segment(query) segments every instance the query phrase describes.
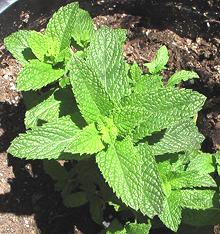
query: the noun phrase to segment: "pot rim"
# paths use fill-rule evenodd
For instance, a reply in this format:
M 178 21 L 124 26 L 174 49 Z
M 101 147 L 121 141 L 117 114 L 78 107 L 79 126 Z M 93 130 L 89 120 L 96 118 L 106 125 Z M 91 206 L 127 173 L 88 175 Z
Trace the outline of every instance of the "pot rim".
M 1 0 L 0 3 L 0 15 L 2 13 L 13 4 L 19 0 Z

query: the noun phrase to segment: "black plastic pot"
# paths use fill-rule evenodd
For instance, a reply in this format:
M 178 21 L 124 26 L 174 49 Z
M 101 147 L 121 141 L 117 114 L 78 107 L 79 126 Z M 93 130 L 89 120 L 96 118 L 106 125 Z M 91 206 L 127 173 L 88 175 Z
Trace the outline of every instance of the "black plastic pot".
M 0 14 L 3 12 L 9 7 L 17 1 L 18 0 L 1 0 L 0 5 Z

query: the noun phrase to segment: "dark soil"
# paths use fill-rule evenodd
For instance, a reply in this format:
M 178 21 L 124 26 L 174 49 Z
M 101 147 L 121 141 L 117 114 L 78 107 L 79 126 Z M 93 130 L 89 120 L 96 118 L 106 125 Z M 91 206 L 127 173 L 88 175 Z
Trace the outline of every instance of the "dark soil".
M 155 0 L 149 1 L 123 0 L 119 1 L 107 0 L 94 1 L 80 1 L 80 5 L 91 13 L 97 26 L 106 25 L 128 29 L 128 39 L 125 46 L 124 54 L 129 62 L 137 61 L 140 65 L 152 59 L 156 50 L 164 43 L 168 48 L 170 55 L 168 69 L 164 75 L 167 77 L 175 71 L 181 69 L 194 70 L 200 75 L 200 79 L 195 81 L 182 84 L 182 86 L 195 89 L 206 95 L 208 99 L 198 117 L 198 126 L 201 132 L 205 135 L 206 139 L 203 145 L 203 151 L 213 152 L 220 148 L 220 65 L 219 60 L 220 36 L 220 22 L 219 15 L 220 5 L 218 0 L 178 1 Z M 8 156 L 6 152 L 11 140 L 19 133 L 24 131 L 23 119 L 25 111 L 21 96 L 16 90 L 15 85 L 16 77 L 20 67 L 5 49 L 2 43 L 3 38 L 12 32 L 22 28 L 42 30 L 48 19 L 55 10 L 71 1 L 53 0 L 20 0 L 14 7 L 13 11 L 8 9 L 0 18 L 0 143 L 0 234 L 7 234 L 12 233 L 19 234 L 26 233 L 64 234 L 73 233 L 96 234 L 101 228 L 89 219 L 88 207 L 77 209 L 68 209 L 63 206 L 60 194 L 54 191 L 53 182 L 44 172 L 40 161 L 25 161 Z M 164 229 L 157 233 L 172 233 Z M 215 233 L 219 233 L 219 227 L 215 226 Z M 213 229 L 209 234 L 214 234 Z

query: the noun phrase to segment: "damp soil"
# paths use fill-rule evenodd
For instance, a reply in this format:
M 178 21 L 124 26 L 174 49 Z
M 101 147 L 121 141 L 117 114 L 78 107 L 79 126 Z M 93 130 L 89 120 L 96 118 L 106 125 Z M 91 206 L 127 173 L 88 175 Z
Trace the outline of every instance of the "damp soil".
M 219 16 L 220 5 L 218 0 L 202 1 L 204 0 L 192 1 L 183 0 L 179 1 L 139 0 L 141 1 L 129 0 L 114 1 L 110 0 L 102 0 L 98 1 L 80 1 L 81 7 L 89 11 L 98 27 L 106 25 L 116 28 L 120 27 L 128 30 L 128 37 L 124 50 L 124 54 L 128 62 L 137 62 L 142 65 L 152 59 L 157 49 L 163 44 L 168 47 L 170 58 L 167 70 L 164 75 L 165 79 L 176 71 L 183 69 L 196 71 L 201 79 L 180 84 L 184 87 L 196 90 L 207 96 L 207 100 L 202 111 L 198 115 L 197 125 L 206 138 L 202 147 L 205 152 L 214 152 L 220 148 L 220 53 L 220 20 Z M 12 158 L 6 151 L 12 139 L 20 133 L 25 131 L 24 124 L 24 116 L 25 110 L 21 94 L 17 92 L 15 84 L 17 75 L 21 67 L 17 63 L 5 49 L 3 43 L 3 38 L 18 29 L 28 29 L 43 30 L 51 14 L 61 6 L 72 1 L 52 0 L 47 1 L 39 0 L 20 1 L 0 16 L 0 157 L 0 234 L 33 234 L 41 233 L 48 234 L 71 234 L 75 233 L 92 234 L 100 233 L 101 227 L 97 225 L 91 220 L 87 206 L 77 209 L 68 209 L 63 206 L 60 194 L 54 191 L 53 181 L 43 172 L 41 161 L 28 161 Z M 210 234 L 220 233 L 218 226 L 211 228 Z M 172 233 L 167 230 L 162 229 L 156 233 Z

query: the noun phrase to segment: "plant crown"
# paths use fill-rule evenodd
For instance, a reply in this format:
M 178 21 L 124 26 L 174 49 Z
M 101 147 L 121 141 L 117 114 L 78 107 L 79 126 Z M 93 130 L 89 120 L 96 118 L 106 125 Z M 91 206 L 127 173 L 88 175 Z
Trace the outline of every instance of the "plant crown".
M 7 152 L 19 158 L 44 160 L 45 171 L 56 181 L 56 189 L 61 192 L 65 206 L 74 207 L 88 203 L 93 220 L 99 224 L 103 224 L 103 213 L 107 205 L 112 206 L 118 214 L 124 211 L 132 215 L 132 219 L 124 223 L 114 217 L 105 233 L 148 233 L 151 227 L 157 226 L 154 220 L 155 215 L 170 229 L 176 232 L 181 222 L 194 226 L 204 225 L 205 214 L 215 208 L 215 217 L 219 217 L 220 213 L 214 206 L 217 184 L 210 174 L 216 170 L 212 154 L 200 152 L 200 146 L 204 138 L 197 130 L 194 118 L 203 105 L 206 98 L 196 91 L 176 87 L 180 82 L 199 77 L 196 73 L 191 71 L 178 71 L 169 78 L 168 82 L 164 84 L 162 74 L 168 61 L 168 50 L 164 45 L 157 51 L 155 57 L 151 62 L 144 64 L 148 72 L 144 73 L 137 63 L 128 64 L 123 57 L 123 48 L 126 38 L 126 31 L 122 29 L 114 29 L 107 27 L 96 29 L 88 12 L 80 9 L 78 3 L 72 3 L 59 9 L 51 18 L 44 32 L 20 30 L 5 38 L 5 46 L 23 66 L 17 78 L 17 90 L 22 91 L 27 109 L 25 117 L 26 133 L 21 133 L 11 144 Z M 72 170 L 67 170 L 59 164 L 58 159 L 72 160 Z M 214 219 L 207 221 L 210 225 L 214 223 Z M 203 221 L 199 221 L 203 216 Z

